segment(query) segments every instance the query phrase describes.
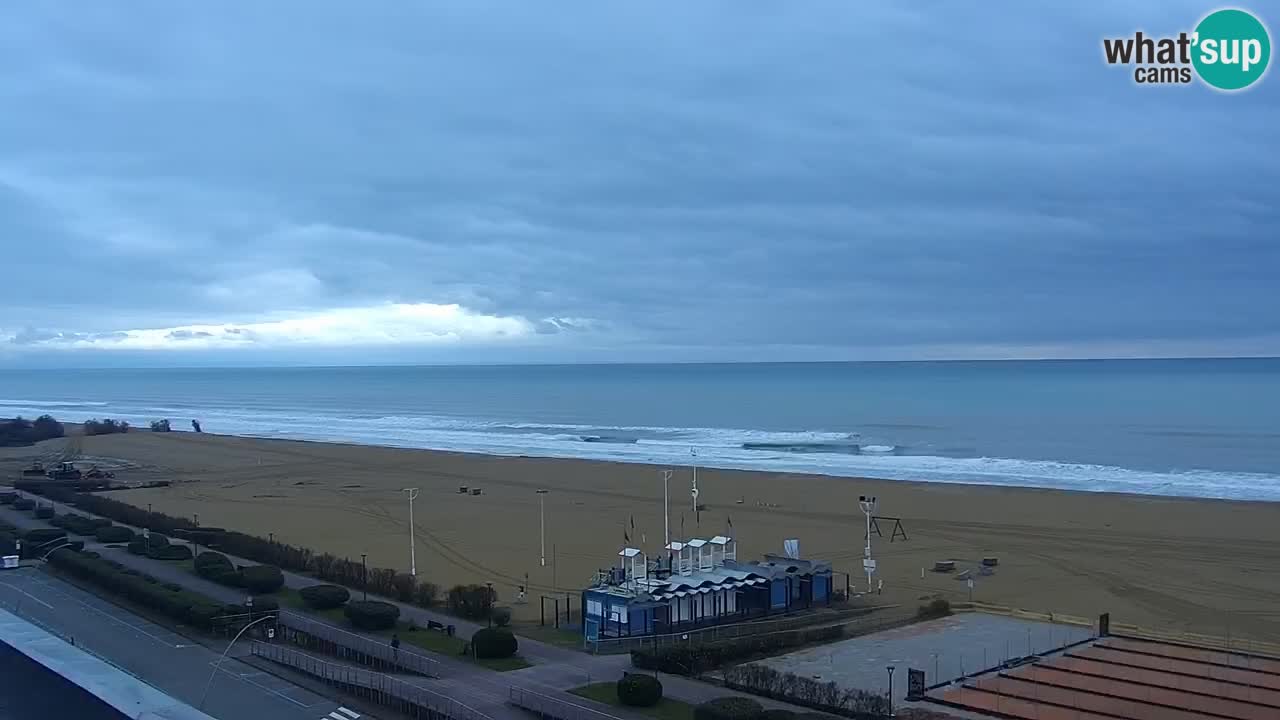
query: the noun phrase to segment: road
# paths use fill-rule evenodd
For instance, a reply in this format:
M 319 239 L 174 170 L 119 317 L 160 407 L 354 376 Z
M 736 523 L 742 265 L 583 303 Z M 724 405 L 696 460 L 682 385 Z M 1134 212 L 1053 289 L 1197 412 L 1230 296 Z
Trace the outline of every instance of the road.
M 251 718 L 280 718 L 284 720 L 320 720 L 339 708 L 338 704 L 229 656 L 215 671 L 218 652 L 135 615 L 31 566 L 0 573 L 0 606 L 91 653 L 176 698 L 198 708 L 207 685 L 212 681 L 203 711 L 221 720 L 245 720 Z M 235 655 L 244 656 L 248 649 L 235 648 Z

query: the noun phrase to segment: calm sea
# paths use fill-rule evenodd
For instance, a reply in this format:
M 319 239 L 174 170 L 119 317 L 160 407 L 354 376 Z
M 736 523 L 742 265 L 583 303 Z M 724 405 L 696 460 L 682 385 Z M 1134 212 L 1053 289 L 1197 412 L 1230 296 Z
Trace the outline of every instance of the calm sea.
M 51 413 L 65 421 L 114 416 L 140 425 L 168 417 L 181 430 L 197 417 L 208 432 L 391 445 L 513 455 L 567 457 L 687 465 L 718 467 L 813 472 L 834 475 L 1211 497 L 1280 500 L 1280 359 L 1221 360 L 619 365 L 0 371 L 0 415 Z

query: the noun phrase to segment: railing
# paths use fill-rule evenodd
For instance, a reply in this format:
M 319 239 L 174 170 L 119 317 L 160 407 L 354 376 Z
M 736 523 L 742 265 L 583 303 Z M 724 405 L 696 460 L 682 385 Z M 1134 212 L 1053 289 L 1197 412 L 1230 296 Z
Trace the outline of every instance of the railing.
M 514 687 L 510 687 L 508 700 L 510 704 L 551 720 L 623 720 L 616 716 L 582 705 L 562 700 L 527 689 Z
M 490 716 L 441 693 L 368 669 L 330 663 L 295 649 L 253 640 L 250 651 L 254 655 L 296 669 L 352 694 L 416 718 L 463 720 L 493 720 Z
M 588 650 L 598 654 L 619 653 L 637 649 L 652 649 L 681 644 L 699 645 L 742 637 L 762 635 L 809 627 L 839 624 L 853 626 L 862 622 L 870 623 L 886 616 L 881 612 L 890 608 L 859 608 L 835 613 L 817 614 L 809 613 L 770 620 L 762 620 L 709 626 L 664 634 L 615 638 L 603 638 L 587 642 Z
M 277 624 L 279 632 L 284 640 L 300 646 L 381 670 L 399 670 L 431 677 L 440 677 L 441 663 L 434 659 L 410 650 L 392 648 L 387 641 L 363 636 L 290 612 L 280 612 Z

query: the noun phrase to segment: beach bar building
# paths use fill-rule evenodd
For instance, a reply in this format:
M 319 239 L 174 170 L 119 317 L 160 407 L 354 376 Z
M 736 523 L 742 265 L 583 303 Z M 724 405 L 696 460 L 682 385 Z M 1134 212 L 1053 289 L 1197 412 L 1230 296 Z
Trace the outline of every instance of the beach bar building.
M 793 612 L 830 603 L 832 571 L 830 562 L 767 554 L 760 560 L 738 562 L 734 539 L 724 536 L 669 543 L 660 559 L 651 560 L 638 548 L 626 547 L 619 552 L 619 566 L 598 572 L 591 586 L 582 592 L 584 637 L 588 640 L 667 634 L 770 615 Z

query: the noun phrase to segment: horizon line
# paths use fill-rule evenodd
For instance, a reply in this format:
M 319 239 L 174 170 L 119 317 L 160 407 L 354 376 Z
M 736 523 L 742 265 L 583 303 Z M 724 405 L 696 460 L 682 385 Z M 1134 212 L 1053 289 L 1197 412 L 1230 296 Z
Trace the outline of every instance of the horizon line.
M 863 365 L 918 364 L 1037 363 L 1145 362 L 1259 360 L 1280 360 L 1280 355 L 1210 356 L 1139 356 L 1105 357 L 985 358 L 831 360 L 781 360 L 761 361 L 743 360 L 705 361 L 701 360 L 645 361 L 600 360 L 573 362 L 483 362 L 427 363 L 305 364 L 280 363 L 276 364 L 164 365 L 72 366 L 41 368 L 36 367 L 0 366 L 0 371 L 44 371 L 49 372 L 95 370 L 213 370 L 407 368 L 506 367 L 648 366 L 676 365 L 689 366 L 742 365 Z

